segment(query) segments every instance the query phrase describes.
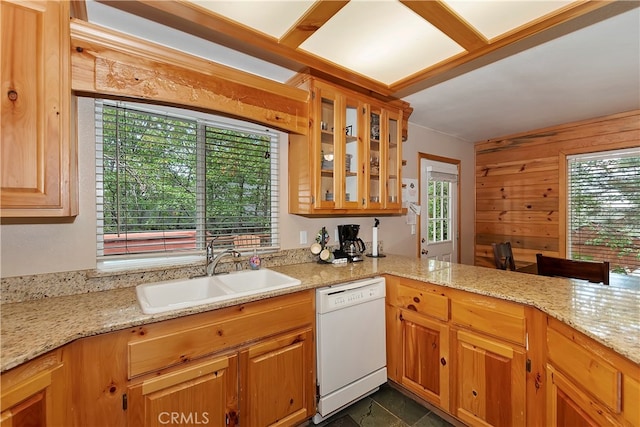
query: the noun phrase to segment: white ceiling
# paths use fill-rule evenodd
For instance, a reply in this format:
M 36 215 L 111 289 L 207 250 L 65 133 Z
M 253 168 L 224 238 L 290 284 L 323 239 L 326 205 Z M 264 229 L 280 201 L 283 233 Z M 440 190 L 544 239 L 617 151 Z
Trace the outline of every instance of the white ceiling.
M 575 23 L 576 29 L 551 30 L 458 68 L 428 88 L 402 96 L 415 109 L 409 121 L 414 124 L 448 134 L 470 142 L 474 142 L 573 121 L 581 120 L 640 108 L 640 13 L 639 2 L 630 10 L 628 1 L 622 12 L 610 8 L 606 14 L 594 14 Z M 440 35 L 437 29 L 404 6 L 388 1 L 359 0 L 351 2 L 300 45 L 301 49 L 386 84 L 390 84 L 434 63 L 463 51 L 457 43 Z M 294 75 L 294 71 L 93 1 L 87 0 L 88 21 L 168 46 L 283 83 Z M 489 40 L 528 20 L 567 4 L 559 1 L 480 1 L 447 1 L 449 6 L 463 16 Z M 261 20 L 255 20 L 256 13 L 240 16 L 238 8 L 229 7 L 242 2 L 207 2 L 208 6 L 215 5 L 218 13 L 265 33 L 280 37 L 312 2 L 263 0 L 272 14 L 260 13 Z M 414 44 L 413 54 L 401 56 L 397 47 Z M 370 44 L 357 44 L 356 39 Z M 379 20 L 391 16 L 397 19 Z M 357 18 L 367 15 L 369 20 Z M 396 44 L 385 45 L 388 40 Z

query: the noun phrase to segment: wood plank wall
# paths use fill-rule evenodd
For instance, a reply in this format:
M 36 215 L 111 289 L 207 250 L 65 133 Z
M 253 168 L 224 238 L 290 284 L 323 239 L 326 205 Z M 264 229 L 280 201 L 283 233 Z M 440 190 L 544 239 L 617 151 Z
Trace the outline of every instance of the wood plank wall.
M 475 217 L 475 265 L 494 267 L 491 242 L 511 241 L 517 267 L 535 262 L 535 253 L 564 257 L 566 252 L 566 155 L 624 148 L 640 147 L 640 109 L 628 112 L 579 122 L 571 123 L 477 143 L 475 147 L 476 168 L 475 175 L 476 204 Z

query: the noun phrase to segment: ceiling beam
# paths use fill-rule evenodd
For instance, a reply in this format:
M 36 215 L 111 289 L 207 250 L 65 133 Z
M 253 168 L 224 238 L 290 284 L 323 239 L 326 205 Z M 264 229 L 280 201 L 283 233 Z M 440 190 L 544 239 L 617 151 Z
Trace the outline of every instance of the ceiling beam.
M 441 1 L 407 0 L 400 0 L 400 2 L 437 28 L 458 44 L 468 51 L 473 51 L 482 48 L 488 44 L 488 40 L 471 25 L 454 11 Z
M 577 1 L 493 39 L 486 45 L 467 52 L 460 54 L 413 74 L 390 85 L 392 93 L 398 97 L 404 97 L 463 73 L 519 52 L 607 18 L 614 15 L 639 6 L 640 2 L 634 1 L 612 1 L 587 0 Z
M 112 0 L 97 0 L 100 2 L 124 11 L 230 48 L 263 60 L 297 71 L 310 67 L 344 81 L 351 82 L 368 90 L 384 95 L 390 95 L 389 86 L 380 82 L 329 62 L 302 50 L 293 48 L 279 43 L 277 39 L 255 30 L 188 1 L 174 0 L 161 1 L 153 0 L 132 0 L 128 1 Z
M 294 49 L 298 47 L 311 36 L 349 2 L 349 0 L 318 0 L 300 17 L 296 23 L 292 25 L 286 33 L 280 38 L 279 43 Z
M 573 31 L 580 25 L 584 26 L 601 19 L 607 19 L 601 11 L 630 9 L 639 5 L 639 1 L 587 0 L 577 0 L 556 11 L 488 41 L 474 28 L 441 1 L 399 0 L 406 6 L 438 28 L 467 50 L 389 85 L 360 74 L 300 49 L 300 45 L 343 7 L 348 0 L 317 0 L 310 9 L 280 40 L 234 21 L 189 1 L 181 0 L 158 1 L 154 0 L 96 0 L 119 9 L 289 69 L 298 72 L 308 69 L 327 76 L 336 82 L 360 88 L 364 92 L 375 93 L 385 97 L 404 97 L 450 78 Z

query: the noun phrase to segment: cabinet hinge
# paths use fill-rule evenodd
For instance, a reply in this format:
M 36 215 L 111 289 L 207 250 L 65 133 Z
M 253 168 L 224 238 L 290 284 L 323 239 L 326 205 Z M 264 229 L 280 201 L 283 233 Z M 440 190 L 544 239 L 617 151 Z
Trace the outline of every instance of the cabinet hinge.
M 311 92 L 311 99 L 315 99 L 315 92 Z
M 311 196 L 311 203 L 314 204 L 315 204 L 315 197 L 313 196 Z
M 526 371 L 530 373 L 531 371 L 531 361 L 532 360 L 528 359 L 526 361 Z
M 127 410 L 128 406 L 128 399 L 127 394 L 123 394 L 122 397 L 122 408 L 123 410 Z

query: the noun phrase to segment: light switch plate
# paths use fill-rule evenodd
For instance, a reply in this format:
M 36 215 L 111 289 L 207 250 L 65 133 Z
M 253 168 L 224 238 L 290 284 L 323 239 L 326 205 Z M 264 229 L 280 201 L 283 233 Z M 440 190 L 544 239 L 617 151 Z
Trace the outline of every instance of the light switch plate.
M 307 238 L 307 232 L 306 230 L 302 230 L 301 232 L 300 230 L 300 244 L 306 244 L 308 243 Z

